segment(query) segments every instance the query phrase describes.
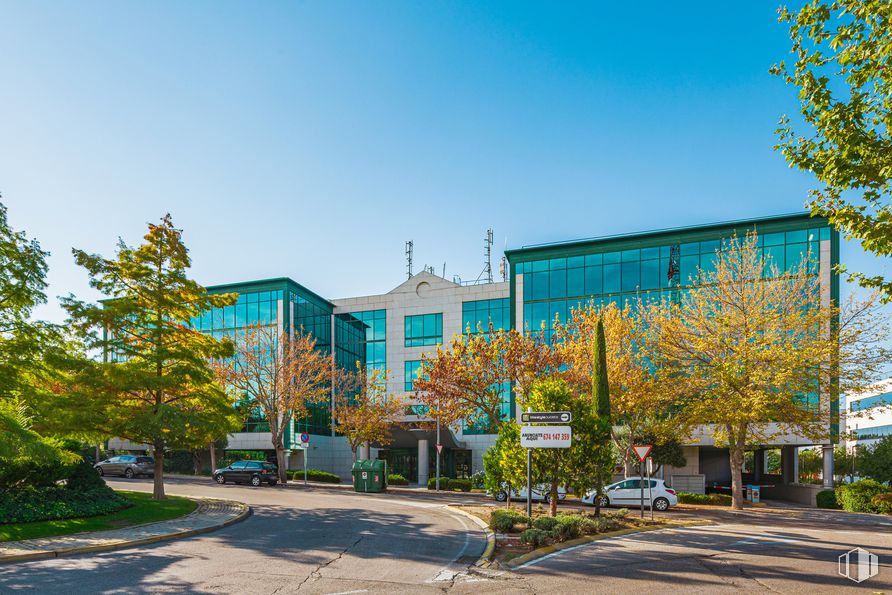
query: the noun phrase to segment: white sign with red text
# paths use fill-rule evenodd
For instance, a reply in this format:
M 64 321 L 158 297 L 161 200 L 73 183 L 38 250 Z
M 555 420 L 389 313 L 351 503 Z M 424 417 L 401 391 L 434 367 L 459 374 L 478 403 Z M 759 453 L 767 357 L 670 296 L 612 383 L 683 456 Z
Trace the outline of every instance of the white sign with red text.
M 526 425 L 521 427 L 521 446 L 524 448 L 570 448 L 572 440 L 572 432 L 570 426 L 528 426 Z

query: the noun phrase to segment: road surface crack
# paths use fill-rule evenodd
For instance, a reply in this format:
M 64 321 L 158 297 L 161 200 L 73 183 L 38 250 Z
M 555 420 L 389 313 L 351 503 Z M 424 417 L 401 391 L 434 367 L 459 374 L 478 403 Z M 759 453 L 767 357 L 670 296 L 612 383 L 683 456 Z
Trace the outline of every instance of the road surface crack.
M 364 535 L 359 535 L 357 539 L 332 558 L 327 561 L 321 563 L 305 578 L 298 584 L 296 591 L 299 591 L 309 580 L 315 581 L 321 578 L 322 570 L 341 559 L 347 552 L 358 545 L 363 539 Z

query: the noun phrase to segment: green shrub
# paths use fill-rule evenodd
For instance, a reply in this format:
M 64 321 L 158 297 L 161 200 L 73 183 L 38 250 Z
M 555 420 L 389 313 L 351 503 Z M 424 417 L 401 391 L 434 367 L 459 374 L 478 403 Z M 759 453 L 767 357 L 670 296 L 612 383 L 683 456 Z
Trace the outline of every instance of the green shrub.
M 454 490 L 458 490 L 464 492 L 471 492 L 472 484 L 470 479 L 450 479 L 449 484 L 449 489 Z
M 440 490 L 447 490 L 451 489 L 450 486 L 452 480 L 447 477 L 440 477 Z M 430 491 L 436 489 L 436 477 L 433 477 L 428 480 L 427 487 Z
M 93 466 L 85 461 L 83 461 L 74 465 L 70 470 L 66 483 L 66 487 L 71 490 L 82 491 L 87 491 L 106 487 L 105 482 Z
M 387 478 L 388 485 L 403 486 L 409 484 L 408 480 L 404 476 L 397 474 L 390 474 Z
M 557 516 L 558 522 L 554 530 L 557 532 L 559 540 L 564 541 L 577 538 L 582 534 L 582 524 L 585 519 L 582 515 L 576 514 L 565 514 Z
M 500 509 L 492 512 L 490 516 L 489 527 L 494 531 L 502 533 L 508 533 L 513 531 L 516 524 L 528 524 L 528 517 L 517 511 L 505 509 Z
M 595 534 L 599 532 L 599 524 L 598 519 L 594 518 L 584 517 L 583 518 L 580 524 L 580 532 L 585 535 L 590 535 Z
M 836 490 L 836 499 L 840 506 L 845 510 L 853 512 L 877 512 L 877 508 L 871 503 L 874 496 L 882 494 L 889 493 L 891 489 L 876 481 L 867 479 L 848 484 L 840 485 Z
M 550 531 L 556 528 L 559 522 L 558 517 L 542 516 L 533 520 L 532 527 L 543 531 Z
M 621 508 L 614 511 L 609 511 L 604 514 L 608 518 L 620 519 L 624 519 L 628 516 L 630 512 L 628 508 Z
M 730 506 L 732 502 L 732 496 L 725 494 L 714 493 L 708 494 L 698 494 L 686 492 L 679 492 L 677 495 L 679 503 L 709 505 L 726 506 Z
M 816 504 L 818 508 L 831 509 L 835 509 L 839 507 L 836 498 L 835 490 L 830 489 L 819 491 L 816 497 Z
M 549 532 L 534 528 L 530 528 L 523 531 L 520 538 L 520 542 L 531 545 L 534 549 L 547 544 L 550 538 Z
M 471 481 L 474 488 L 485 488 L 485 480 L 486 478 L 485 473 L 482 469 L 473 474 L 471 478 Z
M 336 484 L 341 482 L 340 476 L 324 471 L 312 469 L 307 469 L 307 477 L 308 481 L 328 483 L 334 483 Z M 289 478 L 294 481 L 302 481 L 304 478 L 304 471 L 302 470 L 289 471 Z
M 876 494 L 871 500 L 871 503 L 876 511 L 876 512 L 884 514 L 892 514 L 892 493 Z
M 597 532 L 602 533 L 614 531 L 624 526 L 621 519 L 613 516 L 607 515 L 608 516 L 603 516 L 596 519 L 597 523 Z
M 11 459 L 0 459 L 0 490 L 10 490 L 27 487 L 46 487 L 53 486 L 58 482 L 67 478 L 70 472 L 70 467 L 59 460 L 43 463 L 39 463 L 29 457 Z
M 132 506 L 131 502 L 106 486 L 89 490 L 77 490 L 59 486 L 37 488 L 31 487 L 10 491 L 0 492 L 0 524 L 20 523 L 94 516 L 111 513 Z

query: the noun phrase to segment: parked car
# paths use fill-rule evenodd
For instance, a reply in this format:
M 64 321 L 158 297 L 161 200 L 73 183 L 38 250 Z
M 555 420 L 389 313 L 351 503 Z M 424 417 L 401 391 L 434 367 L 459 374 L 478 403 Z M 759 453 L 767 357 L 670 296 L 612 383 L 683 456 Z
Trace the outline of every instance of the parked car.
M 540 501 L 549 502 L 550 498 L 550 487 L 545 484 L 533 485 L 531 499 L 535 501 Z M 511 490 L 511 496 L 512 500 L 526 500 L 527 496 L 526 486 L 520 488 Z M 508 497 L 507 489 L 507 485 L 503 484 L 503 489 L 496 493 L 494 497 L 497 501 L 502 502 L 506 501 Z M 558 486 L 558 502 L 562 501 L 566 498 L 567 492 L 563 486 Z
M 644 499 L 645 507 L 652 506 L 655 510 L 664 511 L 678 503 L 676 492 L 661 479 L 643 479 L 639 477 L 633 477 L 606 486 L 605 495 L 601 497 L 600 506 L 605 507 L 613 505 L 625 507 L 641 507 L 641 486 L 644 485 Z M 582 498 L 583 504 L 594 505 L 596 492 L 591 491 Z
M 154 477 L 154 467 L 155 461 L 153 457 L 146 456 L 126 455 L 121 455 L 108 458 L 95 464 L 94 467 L 101 476 L 110 475 L 122 475 L 129 478 L 141 475 Z
M 272 486 L 276 485 L 278 481 L 278 470 L 276 465 L 261 461 L 238 461 L 224 468 L 213 471 L 213 479 L 219 484 L 225 484 L 226 482 L 239 483 L 249 483 L 255 487 L 260 485 L 265 482 Z

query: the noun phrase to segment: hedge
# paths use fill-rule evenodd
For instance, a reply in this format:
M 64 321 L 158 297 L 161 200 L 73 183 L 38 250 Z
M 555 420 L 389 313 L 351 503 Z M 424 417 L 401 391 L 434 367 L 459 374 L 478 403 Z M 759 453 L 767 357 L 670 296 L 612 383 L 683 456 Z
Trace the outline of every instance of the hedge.
M 449 485 L 449 489 L 454 490 L 458 490 L 464 492 L 470 492 L 472 487 L 472 481 L 469 479 L 450 479 Z
M 678 503 L 711 505 L 724 506 L 730 506 L 733 500 L 731 495 L 714 493 L 710 494 L 698 494 L 687 492 L 677 492 Z
M 816 504 L 818 508 L 831 509 L 835 509 L 839 508 L 836 497 L 835 491 L 831 489 L 826 489 L 817 493 L 816 498 Z
M 399 474 L 391 474 L 387 476 L 387 484 L 392 485 L 399 486 L 408 485 L 408 480 L 403 476 Z
M 450 486 L 451 479 L 447 477 L 440 477 L 440 490 L 447 490 L 451 489 Z M 436 489 L 436 477 L 433 477 L 428 480 L 427 487 L 430 491 Z
M 839 485 L 836 490 L 836 499 L 840 506 L 845 510 L 853 512 L 879 512 L 879 507 L 873 504 L 873 497 L 880 495 L 890 493 L 890 488 L 874 480 L 867 479 L 848 484 Z
M 542 516 L 533 520 L 532 527 L 523 531 L 521 535 L 521 542 L 537 547 L 551 543 L 567 541 L 585 535 L 590 535 L 618 530 L 624 526 L 623 518 L 628 514 L 628 509 L 622 509 L 613 514 L 609 514 L 599 517 L 594 517 L 578 514 L 559 514 L 555 517 Z M 513 511 L 496 511 L 505 514 L 505 520 L 499 519 L 496 524 L 502 523 L 506 527 L 510 516 L 506 514 Z M 518 515 L 511 520 L 525 521 L 526 517 Z M 494 524 L 491 516 L 490 527 Z
M 892 493 L 876 494 L 871 500 L 871 504 L 878 513 L 887 514 L 892 514 Z
M 309 481 L 328 483 L 334 483 L 336 484 L 341 482 L 340 476 L 320 470 L 312 469 L 308 469 L 306 476 Z M 304 470 L 295 470 L 293 471 L 289 471 L 289 478 L 294 481 L 300 481 L 304 479 Z
M 106 486 L 85 490 L 71 489 L 59 486 L 51 487 L 30 487 L 12 491 L 0 492 L 0 524 L 20 523 L 94 516 L 111 513 L 132 506 L 131 502 Z
M 503 533 L 508 533 L 513 531 L 515 525 L 529 523 L 528 517 L 517 511 L 508 509 L 500 509 L 492 512 L 490 516 L 489 526 L 492 530 Z

